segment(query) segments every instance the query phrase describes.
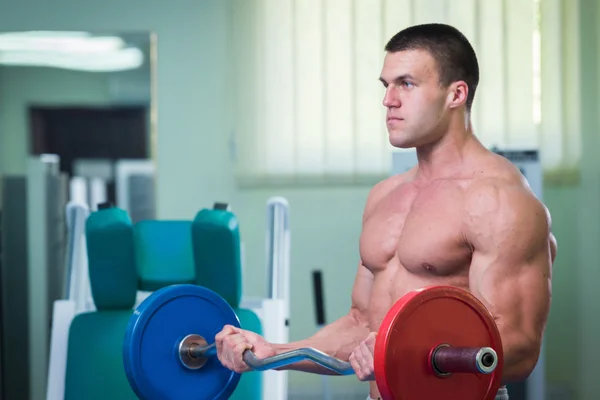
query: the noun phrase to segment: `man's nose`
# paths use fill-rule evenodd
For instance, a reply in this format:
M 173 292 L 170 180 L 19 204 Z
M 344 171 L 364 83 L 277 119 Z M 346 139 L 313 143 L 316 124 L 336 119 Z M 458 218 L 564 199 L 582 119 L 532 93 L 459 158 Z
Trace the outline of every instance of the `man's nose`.
M 400 101 L 394 90 L 387 89 L 385 93 L 383 100 L 383 105 L 386 107 L 399 107 L 400 105 Z

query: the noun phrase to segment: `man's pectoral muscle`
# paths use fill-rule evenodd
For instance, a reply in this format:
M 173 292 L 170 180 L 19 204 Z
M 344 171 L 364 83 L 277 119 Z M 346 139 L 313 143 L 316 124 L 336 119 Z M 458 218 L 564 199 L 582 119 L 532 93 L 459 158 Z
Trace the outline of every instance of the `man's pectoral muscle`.
M 468 215 L 466 230 L 466 241 L 474 248 L 469 278 L 470 291 L 481 300 L 494 316 L 502 338 L 504 359 L 503 382 L 519 381 L 527 378 L 537 363 L 551 300 L 551 278 L 552 264 L 556 250 L 556 244 L 550 230 L 550 219 L 546 209 L 526 187 L 501 184 L 476 189 L 468 195 L 467 204 Z

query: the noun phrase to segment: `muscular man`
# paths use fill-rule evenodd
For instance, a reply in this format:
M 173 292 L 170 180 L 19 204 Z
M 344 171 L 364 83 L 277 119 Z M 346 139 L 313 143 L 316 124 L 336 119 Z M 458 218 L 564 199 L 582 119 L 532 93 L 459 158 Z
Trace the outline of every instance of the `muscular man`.
M 270 344 L 257 334 L 227 326 L 216 337 L 218 356 L 224 366 L 240 373 L 249 369 L 242 360 L 243 351 L 250 348 L 261 358 L 303 347 L 314 347 L 332 356 L 350 361 L 359 379 L 370 383 L 370 398 L 377 399 L 379 395 L 373 373 L 373 346 L 381 321 L 395 301 L 413 289 L 439 284 L 452 285 L 469 290 L 483 302 L 494 316 L 502 338 L 505 362 L 502 373 L 503 383 L 525 379 L 532 371 L 538 358 L 551 300 L 551 271 L 556 252 L 556 243 L 550 229 L 550 217 L 546 208 L 536 197 L 521 173 L 511 162 L 485 148 L 474 134 L 470 119 L 470 113 L 479 77 L 476 55 L 466 38 L 452 27 L 438 23 L 410 27 L 396 34 L 385 46 L 386 53 L 380 79 L 385 89 L 383 104 L 387 109 L 387 126 L 391 145 L 401 148 L 416 148 L 419 163 L 408 172 L 388 178 L 373 187 L 366 202 L 360 239 L 360 261 L 351 294 L 352 306 L 348 313 L 305 340 L 287 344 Z M 286 368 L 322 374 L 331 372 L 307 360 Z M 506 398 L 504 386 L 497 398 Z

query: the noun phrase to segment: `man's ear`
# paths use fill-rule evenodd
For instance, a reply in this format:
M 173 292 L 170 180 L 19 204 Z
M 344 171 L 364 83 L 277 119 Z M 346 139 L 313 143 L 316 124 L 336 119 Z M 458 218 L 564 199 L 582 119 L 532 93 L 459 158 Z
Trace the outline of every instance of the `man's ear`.
M 468 85 L 463 81 L 458 81 L 451 84 L 448 89 L 448 96 L 447 98 L 450 108 L 456 108 L 466 104 L 467 99 L 468 95 Z

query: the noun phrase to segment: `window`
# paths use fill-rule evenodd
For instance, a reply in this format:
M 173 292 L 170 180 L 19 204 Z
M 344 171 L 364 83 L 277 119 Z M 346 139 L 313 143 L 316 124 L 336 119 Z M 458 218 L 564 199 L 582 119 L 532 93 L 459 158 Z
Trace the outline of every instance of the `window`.
M 321 183 L 329 184 L 371 182 L 389 174 L 392 148 L 388 143 L 384 120 L 385 110 L 381 103 L 384 92 L 378 80 L 386 41 L 400 29 L 416 23 L 442 22 L 454 25 L 468 37 L 478 54 L 481 76 L 473 108 L 473 122 L 475 133 L 486 146 L 539 147 L 545 169 L 577 164 L 579 159 L 579 132 L 575 120 L 569 121 L 563 117 L 568 114 L 566 99 L 575 100 L 576 96 L 560 77 L 577 71 L 565 53 L 576 51 L 564 44 L 563 25 L 574 25 L 574 10 L 563 14 L 561 0 L 500 1 L 478 0 L 373 0 L 236 0 L 233 7 L 234 25 L 233 44 L 235 63 L 233 94 L 238 100 L 236 112 L 236 140 L 238 176 L 242 185 Z

